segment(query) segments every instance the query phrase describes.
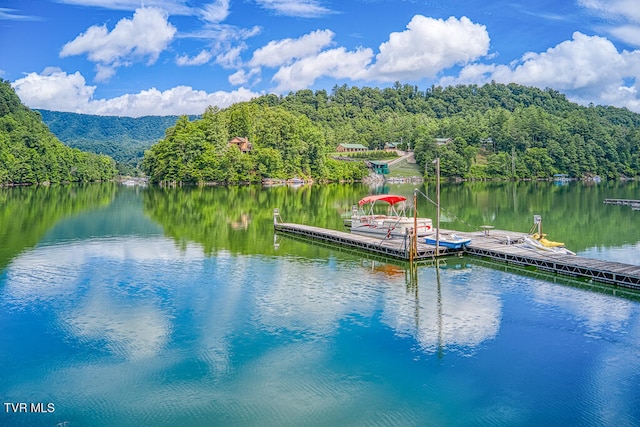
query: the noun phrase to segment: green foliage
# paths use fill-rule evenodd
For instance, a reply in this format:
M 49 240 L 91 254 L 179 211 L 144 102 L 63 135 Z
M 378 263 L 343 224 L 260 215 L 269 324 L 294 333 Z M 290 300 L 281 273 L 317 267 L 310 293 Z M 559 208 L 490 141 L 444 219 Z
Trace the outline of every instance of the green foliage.
M 340 164 L 328 158 L 340 143 L 358 143 L 379 151 L 388 142 L 395 142 L 415 152 L 418 168 L 432 176 L 432 159 L 440 156 L 442 176 L 475 179 L 549 178 L 555 173 L 564 173 L 576 178 L 595 175 L 611 178 L 640 176 L 640 116 L 625 109 L 598 106 L 582 107 L 567 100 L 565 96 L 554 90 L 492 83 L 480 86 L 431 87 L 422 92 L 415 86 L 397 84 L 386 89 L 335 86 L 331 92 L 303 90 L 283 96 L 268 95 L 224 109 L 208 108 L 200 120 L 181 124 L 193 135 L 174 134 L 177 126 L 168 130 L 164 138 L 146 153 L 144 162 L 146 171 L 154 182 L 255 182 L 265 177 L 282 178 L 296 176 L 312 177 L 317 180 L 349 180 L 366 175 L 362 165 Z M 228 152 L 227 142 L 234 136 L 247 137 L 253 143 L 253 152 L 241 156 Z M 453 142 L 445 145 L 436 145 L 435 138 L 451 138 Z
M 483 86 L 471 85 L 442 88 L 434 86 L 420 92 L 415 86 L 395 84 L 392 88 L 380 89 L 335 86 L 330 96 L 324 91 L 302 91 L 278 98 L 269 96 L 269 105 L 283 107 L 306 115 L 323 130 L 330 151 L 341 142 L 360 143 L 371 148 L 382 148 L 383 142 L 400 142 L 414 149 L 421 171 L 437 156 L 442 156 L 441 168 L 443 176 L 470 178 L 510 178 L 549 177 L 556 173 L 566 173 L 573 177 L 596 175 L 612 178 L 639 175 L 640 143 L 639 138 L 640 116 L 625 109 L 610 107 L 582 107 L 567 100 L 565 96 L 551 89 L 544 90 L 512 84 L 507 85 L 491 83 Z M 436 146 L 433 139 L 438 137 L 448 137 L 454 139 L 455 147 Z M 487 151 L 487 165 L 476 165 L 474 157 L 482 151 Z M 267 98 L 259 98 L 255 103 L 262 104 Z
M 322 181 L 359 179 L 368 172 L 357 162 L 337 163 L 328 156 L 341 143 L 358 143 L 380 151 L 388 141 L 398 143 L 403 147 L 414 150 L 419 168 L 432 176 L 431 160 L 440 156 L 442 176 L 475 179 L 549 178 L 555 173 L 565 173 L 574 178 L 596 175 L 608 178 L 640 176 L 640 116 L 625 109 L 597 106 L 582 107 L 568 101 L 565 96 L 554 90 L 492 83 L 481 86 L 430 87 L 421 92 L 417 86 L 396 84 L 389 88 L 335 86 L 330 92 L 303 90 L 283 96 L 268 95 L 224 109 L 209 107 L 200 118 L 152 117 L 139 118 L 90 116 L 70 113 L 39 112 L 55 134 L 72 146 L 112 155 L 118 162 L 118 171 L 123 174 L 136 174 L 144 152 L 144 170 L 154 182 L 191 183 L 220 182 L 257 182 L 264 178 L 285 178 L 300 176 Z M 51 134 L 42 129 L 37 118 L 24 119 L 27 114 L 8 84 L 4 84 L 0 104 L 0 183 L 30 183 L 102 179 L 110 173 L 97 173 L 93 168 L 107 165 L 53 146 L 57 144 Z M 232 151 L 227 142 L 235 136 L 248 137 L 254 149 L 248 154 Z M 451 138 L 453 143 L 438 147 L 434 140 L 439 137 Z M 365 154 L 368 159 L 386 159 L 386 154 L 374 155 Z M 70 161 L 80 161 L 82 166 L 71 165 Z
M 417 86 L 396 84 L 386 89 L 336 86 L 330 92 L 303 90 L 283 96 L 267 95 L 223 109 L 209 106 L 200 118 L 150 117 L 135 119 L 123 117 L 104 117 L 41 111 L 46 122 L 71 145 L 80 146 L 94 152 L 111 154 L 117 158 L 119 173 L 136 174 L 139 162 L 152 181 L 178 184 L 259 182 L 263 178 L 305 177 L 320 181 L 346 181 L 362 179 L 368 172 L 361 161 L 338 161 L 329 157 L 340 143 L 360 143 L 376 153 L 389 141 L 414 151 L 418 169 L 433 177 L 433 159 L 440 156 L 441 176 L 474 179 L 550 178 L 554 173 L 564 173 L 576 178 L 597 175 L 607 178 L 640 176 L 640 116 L 625 109 L 597 106 L 581 107 L 554 90 L 492 83 L 481 86 L 430 87 L 421 92 Z M 68 151 L 42 125 L 39 117 L 21 105 L 8 83 L 3 83 L 0 97 L 0 183 L 29 183 L 109 179 L 113 174 L 113 166 L 105 157 L 100 160 L 78 151 Z M 227 144 L 235 136 L 248 138 L 253 146 L 249 153 L 242 153 Z M 435 138 L 448 137 L 452 142 L 436 146 Z M 366 153 L 366 159 L 387 159 L 381 150 L 379 156 Z
M 0 185 L 34 184 L 45 183 L 101 181 L 114 178 L 116 174 L 115 162 L 108 156 L 89 153 L 65 146 L 53 135 L 42 121 L 40 114 L 29 109 L 23 105 L 7 81 L 0 80 L 0 150 Z
M 224 109 L 209 106 L 200 119 L 184 118 L 179 126 L 177 117 L 119 118 L 40 112 L 55 132 L 71 145 L 115 156 L 120 173 L 135 174 L 144 150 L 144 169 L 154 182 L 191 183 L 220 182 L 257 182 L 263 178 L 285 178 L 300 176 L 322 181 L 360 179 L 368 172 L 357 162 L 338 163 L 327 156 L 341 143 L 358 143 L 380 151 L 388 141 L 399 143 L 401 147 L 414 150 L 419 169 L 432 176 L 432 159 L 440 156 L 442 176 L 475 179 L 549 178 L 555 173 L 565 173 L 572 177 L 599 175 L 608 178 L 640 176 L 640 116 L 625 109 L 598 106 L 582 107 L 570 102 L 560 92 L 510 84 L 495 84 L 442 87 L 433 86 L 421 92 L 417 86 L 396 84 L 389 88 L 335 86 L 330 92 L 303 90 L 283 96 L 268 95 Z M 22 148 L 0 151 L 0 165 L 11 165 L 11 174 L 26 182 L 39 182 L 51 169 L 64 173 L 66 164 L 38 156 L 29 150 L 37 145 L 34 134 L 27 132 L 21 139 Z M 232 152 L 227 141 L 236 136 L 247 137 L 254 146 L 250 154 Z M 15 110 L 20 101 L 4 93 L 0 101 L 0 111 Z M 8 132 L 20 126 L 14 119 L 6 118 L 1 125 Z M 434 144 L 437 137 L 451 138 L 454 142 L 441 147 Z M 0 167 L 0 181 L 7 182 L 8 169 Z M 0 137 L 0 146 L 8 147 L 13 140 Z M 367 153 L 369 159 L 380 159 Z
M 142 166 L 152 182 L 172 184 L 233 183 L 259 182 L 265 178 L 312 177 L 317 180 L 330 180 L 349 181 L 360 179 L 368 173 L 363 163 L 338 165 L 326 158 L 326 144 L 323 132 L 315 126 L 308 117 L 282 108 L 256 103 L 240 103 L 223 110 L 209 108 L 200 120 L 189 121 L 187 117 L 181 117 L 174 127 L 167 130 L 165 137 L 146 152 Z M 235 136 L 248 137 L 253 149 L 247 153 L 243 153 L 234 145 L 228 145 L 229 139 Z

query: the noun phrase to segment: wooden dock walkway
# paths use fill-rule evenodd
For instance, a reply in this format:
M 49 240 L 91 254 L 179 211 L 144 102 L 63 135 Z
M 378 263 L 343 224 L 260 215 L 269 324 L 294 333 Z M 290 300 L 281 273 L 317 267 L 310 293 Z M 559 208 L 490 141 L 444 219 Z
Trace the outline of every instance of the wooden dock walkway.
M 626 199 L 604 199 L 604 204 L 618 205 L 629 206 L 634 210 L 640 210 L 640 200 Z
M 472 238 L 471 242 L 464 249 L 456 250 L 440 247 L 439 256 L 446 256 L 466 254 L 522 266 L 531 266 L 544 271 L 596 281 L 636 290 L 640 290 L 640 266 L 608 261 L 604 261 L 572 255 L 564 255 L 527 248 L 522 243 L 526 233 L 498 230 L 471 232 L 463 232 L 442 230 L 443 234 L 452 232 L 463 238 Z M 374 236 L 369 236 L 305 225 L 274 221 L 274 229 L 278 232 L 353 248 L 384 256 L 409 261 L 410 238 L 399 238 L 387 239 Z M 417 252 L 414 256 L 414 261 L 419 262 L 433 260 L 436 256 L 434 246 L 418 242 Z
M 640 266 L 600 260 L 567 254 L 560 254 L 530 249 L 518 244 L 506 244 L 502 241 L 484 237 L 476 232 L 472 241 L 465 249 L 466 254 L 482 257 L 523 266 L 533 266 L 540 270 L 576 277 L 588 279 L 632 289 L 640 290 Z

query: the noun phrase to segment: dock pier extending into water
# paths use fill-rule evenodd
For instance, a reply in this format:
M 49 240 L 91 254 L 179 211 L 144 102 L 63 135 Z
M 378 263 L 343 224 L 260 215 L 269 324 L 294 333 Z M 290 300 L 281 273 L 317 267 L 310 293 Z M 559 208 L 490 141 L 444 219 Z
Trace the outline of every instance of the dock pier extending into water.
M 603 204 L 629 206 L 634 210 L 640 210 L 640 200 L 626 199 L 605 199 Z
M 443 233 L 454 233 L 463 238 L 472 238 L 471 242 L 461 249 L 452 249 L 440 247 L 437 255 L 435 246 L 417 242 L 417 251 L 413 255 L 413 261 L 417 262 L 430 261 L 439 256 L 466 255 L 481 257 L 516 265 L 535 268 L 548 272 L 586 279 L 640 291 L 640 266 L 608 261 L 599 260 L 569 254 L 565 255 L 526 248 L 521 245 L 527 233 L 492 229 L 490 232 L 486 229 L 474 232 L 466 232 L 442 230 Z M 411 237 L 389 239 L 306 225 L 281 222 L 277 208 L 274 212 L 274 230 L 279 233 L 293 235 L 305 238 L 357 249 L 375 254 L 406 261 L 410 261 Z

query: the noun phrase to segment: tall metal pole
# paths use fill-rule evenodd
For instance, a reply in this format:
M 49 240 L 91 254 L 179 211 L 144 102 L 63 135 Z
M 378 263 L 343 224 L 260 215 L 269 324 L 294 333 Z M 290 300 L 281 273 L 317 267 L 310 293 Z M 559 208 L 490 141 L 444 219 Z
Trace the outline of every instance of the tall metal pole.
M 417 189 L 414 189 L 414 195 L 413 202 L 414 210 L 413 208 L 414 214 L 414 228 L 413 226 L 414 234 L 414 239 L 412 247 L 412 250 L 415 257 L 417 254 L 417 240 L 418 236 L 417 231 Z
M 436 246 L 436 256 L 439 256 L 439 251 L 440 229 L 440 165 L 439 156 L 436 159 L 436 166 L 437 188 L 436 193 L 437 213 Z

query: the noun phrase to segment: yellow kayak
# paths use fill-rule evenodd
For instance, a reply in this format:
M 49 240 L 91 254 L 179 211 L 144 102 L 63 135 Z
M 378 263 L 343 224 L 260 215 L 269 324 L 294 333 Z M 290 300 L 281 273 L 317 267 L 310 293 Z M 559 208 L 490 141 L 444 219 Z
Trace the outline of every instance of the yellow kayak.
M 536 233 L 532 235 L 533 238 L 540 242 L 543 246 L 548 247 L 564 247 L 564 243 L 552 241 L 546 239 L 546 235 L 544 233 L 541 237 L 538 233 Z

